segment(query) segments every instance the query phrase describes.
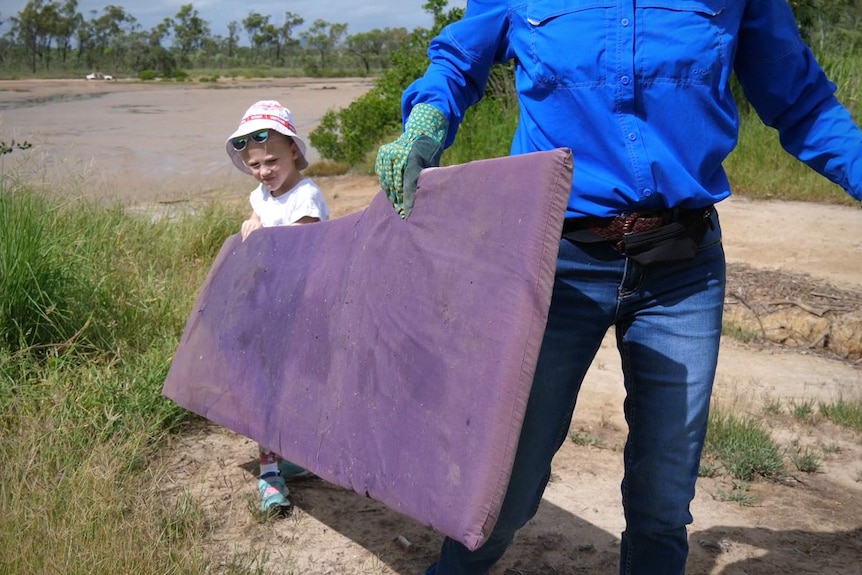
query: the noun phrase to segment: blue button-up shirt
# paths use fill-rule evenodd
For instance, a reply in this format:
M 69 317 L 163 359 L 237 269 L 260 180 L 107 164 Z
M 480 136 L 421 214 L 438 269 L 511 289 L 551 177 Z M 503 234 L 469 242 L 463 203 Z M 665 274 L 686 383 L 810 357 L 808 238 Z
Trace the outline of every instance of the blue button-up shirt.
M 463 19 L 446 27 L 429 47 L 430 67 L 403 93 L 404 118 L 415 104 L 423 102 L 437 107 L 451 120 L 446 145 L 451 145 L 466 109 L 481 98 L 493 64 L 514 60 L 520 118 L 511 149 L 513 155 L 568 146 L 574 153 L 575 169 L 567 216 L 610 216 L 633 210 L 675 207 L 700 208 L 730 196 L 730 184 L 721 163 L 737 144 L 739 119 L 729 79 L 735 71 L 748 98 L 763 121 L 778 130 L 785 149 L 862 201 L 862 133 L 834 95 L 834 88 L 801 38 L 787 0 L 469 0 Z

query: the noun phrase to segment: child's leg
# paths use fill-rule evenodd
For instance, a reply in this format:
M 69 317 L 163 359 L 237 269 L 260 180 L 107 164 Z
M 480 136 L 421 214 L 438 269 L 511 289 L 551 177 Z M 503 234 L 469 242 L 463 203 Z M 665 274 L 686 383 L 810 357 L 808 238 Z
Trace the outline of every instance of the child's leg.
M 271 474 L 278 474 L 279 470 L 278 465 L 282 458 L 279 455 L 260 444 L 259 445 L 260 478 L 262 478 Z
M 258 484 L 259 490 L 261 497 L 261 510 L 266 511 L 277 508 L 288 508 L 292 505 L 287 498 L 288 490 L 285 485 L 285 481 L 278 472 L 278 464 L 281 459 L 277 454 L 259 444 L 260 476 Z
M 306 469 L 296 464 L 284 459 L 280 459 L 277 464 L 280 475 L 284 478 L 286 482 L 296 481 L 315 478 L 314 474 Z
M 302 467 L 296 464 L 284 459 L 276 453 L 260 445 L 260 474 L 261 478 L 265 477 L 272 473 L 278 473 L 287 482 L 300 480 L 314 478 L 314 474 Z

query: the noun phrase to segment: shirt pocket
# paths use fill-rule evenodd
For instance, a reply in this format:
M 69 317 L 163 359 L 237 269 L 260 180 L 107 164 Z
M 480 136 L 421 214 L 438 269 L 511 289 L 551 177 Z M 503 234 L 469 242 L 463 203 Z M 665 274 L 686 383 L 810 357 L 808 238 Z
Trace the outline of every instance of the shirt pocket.
M 637 46 L 635 68 L 641 82 L 672 82 L 678 84 L 714 84 L 724 77 L 724 72 L 729 69 L 728 54 L 729 37 L 726 30 L 726 0 L 647 0 L 637 2 L 636 15 L 637 28 L 635 42 Z
M 610 73 L 609 62 L 609 34 L 612 14 L 615 4 L 612 0 L 539 0 L 525 3 L 514 9 L 511 21 L 513 28 L 512 39 L 518 59 L 535 83 L 549 87 L 588 87 L 606 84 Z

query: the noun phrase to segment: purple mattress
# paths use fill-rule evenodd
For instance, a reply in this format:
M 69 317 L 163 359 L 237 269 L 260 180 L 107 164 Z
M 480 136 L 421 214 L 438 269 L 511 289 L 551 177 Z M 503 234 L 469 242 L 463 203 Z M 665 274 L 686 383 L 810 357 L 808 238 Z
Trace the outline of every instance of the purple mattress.
M 357 491 L 474 549 L 483 543 L 492 530 L 506 490 L 547 316 L 562 225 L 572 174 L 572 156 L 568 150 L 556 150 L 427 170 L 421 173 L 414 212 L 402 221 L 381 191 L 364 211 L 313 225 L 267 228 L 255 232 L 243 243 L 237 234 L 228 238 L 214 262 L 191 313 L 164 386 L 164 394 L 183 407 L 269 447 L 334 484 Z

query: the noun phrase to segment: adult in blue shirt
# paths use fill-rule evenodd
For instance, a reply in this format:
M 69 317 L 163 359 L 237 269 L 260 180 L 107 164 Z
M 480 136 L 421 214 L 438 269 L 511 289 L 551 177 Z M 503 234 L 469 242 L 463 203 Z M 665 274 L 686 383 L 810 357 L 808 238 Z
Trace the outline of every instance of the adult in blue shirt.
M 465 111 L 482 97 L 492 64 L 513 60 L 521 116 L 511 149 L 513 155 L 568 146 L 574 153 L 575 168 L 548 322 L 510 483 L 496 527 L 487 542 L 473 553 L 452 539 L 445 539 L 439 561 L 429 568 L 428 575 L 483 575 L 502 556 L 518 529 L 534 515 L 550 474 L 551 459 L 566 437 L 581 382 L 607 330 L 614 325 L 627 394 L 623 409 L 630 429 L 624 453 L 625 472 L 621 487 L 626 524 L 621 543 L 620 574 L 683 574 L 688 552 L 686 531 L 705 434 L 720 339 L 725 282 L 725 263 L 716 205 L 732 193 L 722 163 L 737 143 L 739 121 L 729 79 L 734 72 L 761 120 L 778 131 L 784 149 L 862 201 L 862 135 L 802 39 L 787 0 L 469 0 L 463 19 L 446 27 L 429 47 L 430 67 L 403 94 L 404 135 L 379 150 L 376 168 L 382 185 L 403 218 L 409 216 L 419 167 L 437 164 L 441 150 L 453 142 Z

